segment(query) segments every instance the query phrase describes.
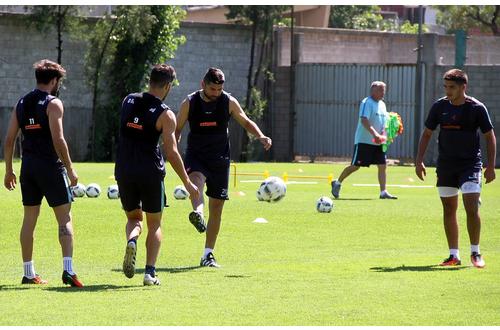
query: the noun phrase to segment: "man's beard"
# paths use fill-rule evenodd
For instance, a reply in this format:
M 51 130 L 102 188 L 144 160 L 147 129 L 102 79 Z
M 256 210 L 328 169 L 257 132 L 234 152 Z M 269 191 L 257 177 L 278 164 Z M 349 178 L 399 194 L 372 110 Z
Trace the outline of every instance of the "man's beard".
M 56 85 L 52 91 L 51 90 L 50 94 L 57 97 L 59 96 L 60 86 L 58 85 Z

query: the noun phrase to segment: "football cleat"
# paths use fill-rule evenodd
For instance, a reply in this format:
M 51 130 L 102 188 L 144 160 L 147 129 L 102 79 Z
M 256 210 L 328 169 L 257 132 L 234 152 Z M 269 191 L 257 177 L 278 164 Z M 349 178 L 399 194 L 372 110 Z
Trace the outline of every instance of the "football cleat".
M 473 252 L 471 255 L 471 262 L 475 268 L 484 268 L 485 266 L 485 262 L 481 255 L 482 254 L 476 253 L 478 252 Z
M 130 240 L 127 244 L 126 250 L 123 263 L 123 271 L 126 277 L 130 278 L 134 277 L 135 273 L 136 252 L 137 250 L 136 243 Z
M 161 283 L 157 276 L 156 275 L 152 276 L 151 275 L 146 273 L 144 276 L 143 285 L 145 286 L 149 286 L 160 285 Z
M 451 255 L 441 263 L 440 262 L 439 266 L 456 266 L 461 265 L 461 260 L 456 257 L 457 256 Z
M 39 276 L 41 275 L 36 274 L 34 278 L 29 278 L 25 276 L 23 276 L 21 284 L 42 284 L 40 285 L 48 284 L 48 281 L 44 280 Z
M 200 234 L 206 231 L 206 227 L 203 215 L 201 212 L 196 211 L 192 211 L 189 215 L 189 219 L 190 221 Z
M 397 197 L 385 191 L 386 192 L 382 192 L 379 197 L 381 199 L 397 199 Z
M 200 266 L 205 267 L 211 267 L 218 268 L 222 267 L 218 264 L 217 263 L 215 258 L 211 251 L 210 253 L 208 253 L 206 257 L 201 258 L 200 262 Z
M 340 188 L 341 190 L 341 183 L 337 180 L 335 180 L 331 182 L 332 189 L 331 191 L 334 198 L 337 199 L 339 198 Z
M 63 283 L 66 284 L 71 285 L 71 287 L 83 287 L 83 285 L 79 280 L 76 274 L 72 275 L 70 275 L 67 271 L 63 271 L 62 278 Z

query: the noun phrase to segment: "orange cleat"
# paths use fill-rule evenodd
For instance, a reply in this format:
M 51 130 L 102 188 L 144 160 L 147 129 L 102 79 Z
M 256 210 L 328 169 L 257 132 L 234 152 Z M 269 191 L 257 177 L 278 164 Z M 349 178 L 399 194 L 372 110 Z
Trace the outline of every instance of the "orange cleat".
M 83 287 L 83 285 L 79 280 L 76 274 L 72 275 L 70 275 L 67 271 L 63 271 L 62 278 L 63 283 L 66 284 L 71 285 L 71 287 Z
M 473 252 L 471 255 L 471 262 L 475 268 L 484 268 L 485 266 L 485 262 L 481 255 L 482 254 L 476 253 L 478 252 Z
M 441 263 L 438 265 L 443 266 L 457 266 L 461 265 L 461 260 L 456 257 L 456 256 L 451 255 Z
M 44 280 L 39 276 L 41 275 L 36 274 L 34 278 L 29 278 L 25 276 L 23 276 L 21 284 L 39 284 L 43 285 L 48 284 L 48 281 Z

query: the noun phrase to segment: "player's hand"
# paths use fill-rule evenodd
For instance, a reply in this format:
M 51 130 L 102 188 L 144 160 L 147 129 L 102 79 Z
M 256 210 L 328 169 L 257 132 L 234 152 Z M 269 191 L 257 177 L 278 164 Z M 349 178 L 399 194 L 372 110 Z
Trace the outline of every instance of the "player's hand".
M 496 176 L 494 167 L 487 167 L 484 172 L 485 182 L 486 184 L 491 182 L 495 180 Z
M 383 144 L 387 139 L 385 135 L 382 135 L 378 134 L 374 136 L 373 142 L 377 144 Z
M 16 186 L 17 182 L 16 174 L 13 172 L 9 173 L 6 173 L 4 177 L 4 186 L 9 190 L 14 190 Z
M 191 200 L 195 200 L 199 199 L 199 191 L 197 186 L 195 185 L 190 181 L 185 186 L 185 187 L 189 194 Z
M 426 169 L 424 164 L 422 163 L 424 162 L 419 162 L 421 163 L 416 163 L 416 166 L 415 171 L 418 178 L 423 181 L 425 176 L 426 176 Z
M 264 136 L 259 138 L 260 143 L 263 145 L 265 150 L 267 151 L 271 148 L 272 144 L 272 142 L 271 138 L 267 137 L 268 136 Z
M 78 181 L 78 176 L 76 172 L 73 168 L 69 168 L 71 169 L 67 169 L 67 171 L 68 177 L 70 181 L 70 186 L 72 187 L 77 185 Z

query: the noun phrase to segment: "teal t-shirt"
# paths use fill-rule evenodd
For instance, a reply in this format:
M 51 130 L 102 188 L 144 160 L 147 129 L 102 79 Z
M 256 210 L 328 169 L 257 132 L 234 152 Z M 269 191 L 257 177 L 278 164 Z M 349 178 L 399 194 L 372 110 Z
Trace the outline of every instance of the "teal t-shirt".
M 359 111 L 359 118 L 357 127 L 355 135 L 355 144 L 362 143 L 374 145 L 378 145 L 372 141 L 373 137 L 367 129 L 362 125 L 361 121 L 361 117 L 367 118 L 376 131 L 380 134 L 385 135 L 385 127 L 388 116 L 385 103 L 381 100 L 376 102 L 372 97 L 367 97 L 361 101 Z

